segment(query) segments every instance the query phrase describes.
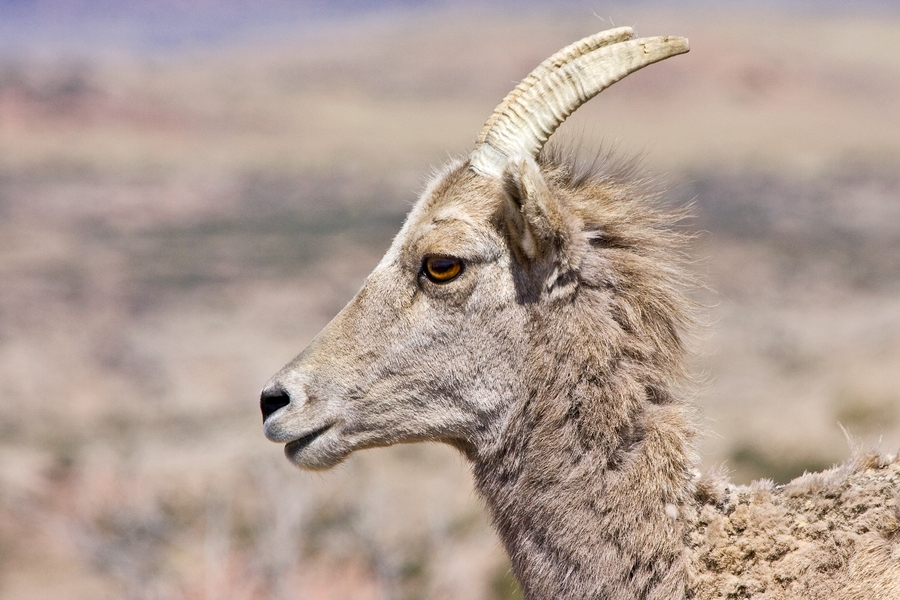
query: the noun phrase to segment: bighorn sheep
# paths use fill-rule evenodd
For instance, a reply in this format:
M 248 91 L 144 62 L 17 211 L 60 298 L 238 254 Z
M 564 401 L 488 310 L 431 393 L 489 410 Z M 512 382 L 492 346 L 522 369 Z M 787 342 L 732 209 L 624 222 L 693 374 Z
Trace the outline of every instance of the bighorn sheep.
M 578 173 L 562 155 L 541 150 L 553 132 L 577 107 L 619 79 L 647 65 L 689 50 L 686 39 L 673 37 L 634 39 L 630 28 L 618 28 L 587 37 L 545 60 L 508 95 L 488 120 L 470 156 L 447 167 L 426 189 L 389 249 L 357 295 L 295 360 L 273 377 L 260 395 L 265 435 L 284 444 L 288 459 L 303 469 L 327 469 L 358 449 L 427 440 L 443 441 L 459 449 L 471 463 L 477 490 L 486 502 L 527 599 L 821 598 L 900 599 L 900 462 L 895 458 L 867 454 L 824 473 L 805 475 L 782 487 L 763 480 L 746 487 L 732 485 L 720 474 L 695 475 L 693 408 L 683 392 L 685 337 L 692 320 L 692 305 L 685 295 L 677 212 L 665 209 L 650 192 L 620 173 Z

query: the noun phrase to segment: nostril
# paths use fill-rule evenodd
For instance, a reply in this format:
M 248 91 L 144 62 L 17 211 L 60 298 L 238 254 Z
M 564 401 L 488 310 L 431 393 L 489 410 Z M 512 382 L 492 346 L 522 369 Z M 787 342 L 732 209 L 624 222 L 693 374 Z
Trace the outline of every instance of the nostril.
M 285 390 L 279 387 L 273 387 L 262 392 L 260 399 L 260 406 L 264 422 L 274 412 L 290 403 L 290 397 Z

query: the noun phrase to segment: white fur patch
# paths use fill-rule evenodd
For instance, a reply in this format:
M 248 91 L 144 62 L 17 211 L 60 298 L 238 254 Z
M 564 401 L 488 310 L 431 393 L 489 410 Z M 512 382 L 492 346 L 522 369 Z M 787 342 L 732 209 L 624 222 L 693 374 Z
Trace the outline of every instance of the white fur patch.
M 668 516 L 673 520 L 677 520 L 679 516 L 679 510 L 677 506 L 668 502 L 665 507 L 665 511 Z

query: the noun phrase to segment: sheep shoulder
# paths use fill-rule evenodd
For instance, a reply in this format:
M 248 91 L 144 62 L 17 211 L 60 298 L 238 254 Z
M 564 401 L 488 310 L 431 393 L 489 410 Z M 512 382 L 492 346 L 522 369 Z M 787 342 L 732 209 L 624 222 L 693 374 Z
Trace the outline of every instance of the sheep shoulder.
M 698 600 L 716 598 L 750 598 L 772 600 L 827 598 L 837 600 L 886 600 L 900 598 L 900 458 L 868 452 L 824 472 L 806 474 L 780 487 L 765 479 L 746 486 L 732 485 L 718 472 L 696 478 L 694 506 L 686 507 L 687 543 L 691 557 L 691 580 L 688 597 Z

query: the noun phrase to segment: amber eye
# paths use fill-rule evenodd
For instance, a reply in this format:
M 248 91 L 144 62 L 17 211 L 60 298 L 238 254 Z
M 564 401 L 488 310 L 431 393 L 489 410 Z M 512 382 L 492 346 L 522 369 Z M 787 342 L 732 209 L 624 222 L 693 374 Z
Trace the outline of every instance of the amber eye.
M 463 268 L 463 264 L 460 259 L 452 257 L 429 257 L 424 260 L 423 270 L 427 277 L 432 281 L 436 283 L 446 283 L 452 280 L 462 272 Z

